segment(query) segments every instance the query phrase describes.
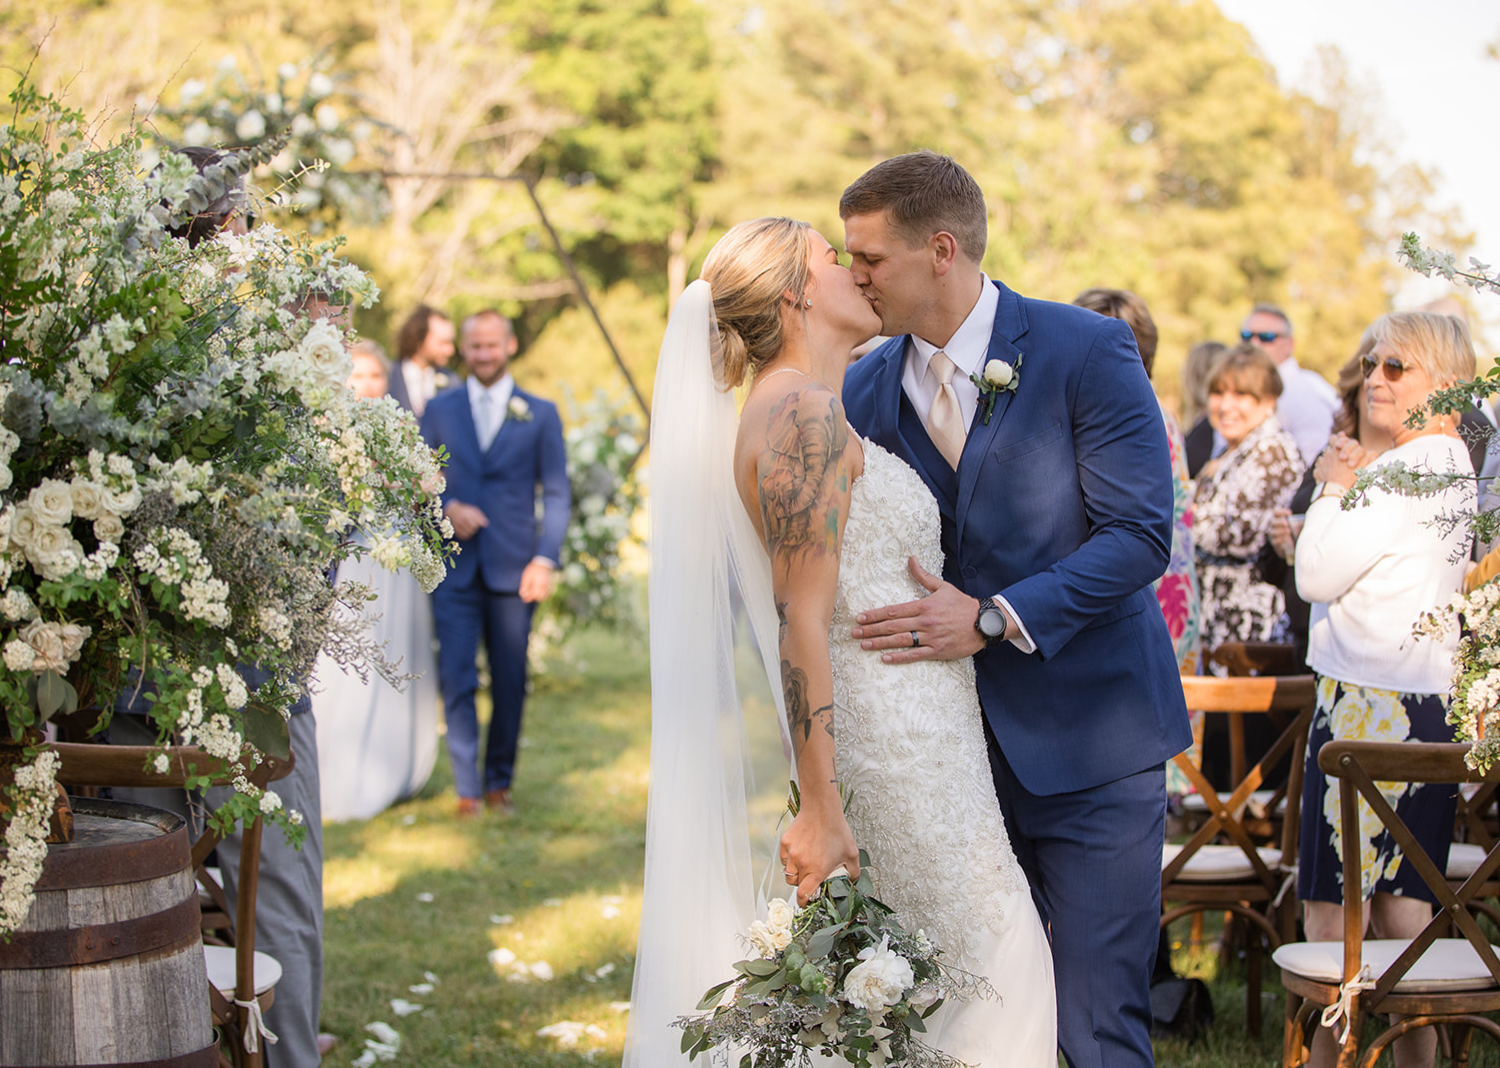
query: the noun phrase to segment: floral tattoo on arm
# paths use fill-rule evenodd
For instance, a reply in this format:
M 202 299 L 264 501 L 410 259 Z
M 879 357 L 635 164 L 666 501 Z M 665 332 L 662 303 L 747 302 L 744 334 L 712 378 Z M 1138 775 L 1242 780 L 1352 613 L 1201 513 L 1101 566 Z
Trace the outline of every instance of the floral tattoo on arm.
M 836 473 L 847 442 L 847 430 L 837 400 L 815 413 L 803 411 L 799 402 L 808 394 L 795 391 L 771 408 L 766 447 L 760 462 L 759 494 L 766 542 L 773 558 L 786 562 L 808 551 L 837 552 L 838 516 L 836 507 L 825 500 L 829 481 Z M 821 503 L 829 512 L 822 524 L 817 524 L 815 515 Z

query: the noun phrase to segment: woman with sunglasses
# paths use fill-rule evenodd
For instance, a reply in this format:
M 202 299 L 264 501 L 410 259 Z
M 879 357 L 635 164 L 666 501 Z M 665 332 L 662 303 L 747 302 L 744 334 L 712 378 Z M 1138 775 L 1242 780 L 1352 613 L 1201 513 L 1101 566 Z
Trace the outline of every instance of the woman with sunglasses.
M 1305 468 L 1295 443 L 1274 415 L 1283 384 L 1272 358 L 1255 345 L 1240 343 L 1219 358 L 1208 377 L 1208 416 L 1212 427 L 1226 440 L 1226 452 L 1203 467 L 1195 490 L 1193 532 L 1202 602 L 1203 649 L 1209 650 L 1226 641 L 1272 641 L 1280 637 L 1283 626 L 1283 598 L 1279 588 L 1260 579 L 1254 567 L 1275 510 L 1285 506 Z M 1210 665 L 1215 674 L 1224 674 L 1222 666 Z
M 1457 638 L 1416 637 L 1412 628 L 1423 614 L 1446 603 L 1459 588 L 1466 570 L 1467 528 L 1440 524 L 1437 517 L 1473 508 L 1473 483 L 1459 482 L 1433 496 L 1415 497 L 1374 489 L 1349 510 L 1341 506 L 1361 467 L 1402 463 L 1419 471 L 1473 473 L 1454 415 L 1433 416 L 1427 406 L 1433 392 L 1475 376 L 1475 356 L 1466 326 L 1453 317 L 1423 312 L 1384 315 L 1366 332 L 1375 344 L 1362 358 L 1368 423 L 1391 437 L 1392 447 L 1375 458 L 1347 434 L 1335 434 L 1313 469 L 1321 485 L 1309 507 L 1295 557 L 1297 588 L 1312 606 L 1308 660 L 1317 677 L 1317 707 L 1307 750 L 1298 885 L 1309 941 L 1341 940 L 1343 901 L 1338 791 L 1318 769 L 1317 753 L 1328 740 L 1452 741 L 1446 705 Z M 1380 938 L 1414 937 L 1431 918 L 1431 894 L 1372 814 L 1361 812 L 1359 848 L 1376 862 L 1364 865 L 1369 882 L 1362 888 L 1367 923 Z M 1451 786 L 1412 786 L 1390 801 L 1440 869 L 1445 862 L 1456 808 Z M 1396 1041 L 1394 1062 L 1400 1067 L 1432 1064 L 1436 1036 L 1424 1027 Z M 1322 1028 L 1314 1041 L 1313 1066 L 1333 1064 L 1337 1050 L 1331 1030 Z

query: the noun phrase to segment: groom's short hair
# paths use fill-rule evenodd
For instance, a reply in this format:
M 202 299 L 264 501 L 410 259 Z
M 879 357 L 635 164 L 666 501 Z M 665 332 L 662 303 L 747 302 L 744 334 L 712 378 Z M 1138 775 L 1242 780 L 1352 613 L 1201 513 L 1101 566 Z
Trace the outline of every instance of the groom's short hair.
M 912 248 L 922 246 L 934 232 L 945 231 L 952 234 L 963 253 L 975 263 L 981 262 L 987 244 L 987 214 L 982 191 L 970 174 L 952 159 L 927 149 L 887 159 L 869 170 L 845 190 L 840 201 L 840 218 L 887 212 L 897 234 Z

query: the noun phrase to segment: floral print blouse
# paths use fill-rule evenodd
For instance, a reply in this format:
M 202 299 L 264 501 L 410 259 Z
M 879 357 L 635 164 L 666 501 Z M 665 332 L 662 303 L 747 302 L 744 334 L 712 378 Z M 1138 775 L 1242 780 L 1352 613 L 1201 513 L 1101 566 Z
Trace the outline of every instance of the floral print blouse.
M 1273 641 L 1281 636 L 1284 605 L 1281 589 L 1258 579 L 1253 563 L 1265 541 L 1274 509 L 1286 506 L 1305 470 L 1294 441 L 1273 414 L 1221 457 L 1210 473 L 1200 474 L 1194 497 L 1193 535 L 1202 601 L 1204 649 L 1209 651 L 1224 641 Z

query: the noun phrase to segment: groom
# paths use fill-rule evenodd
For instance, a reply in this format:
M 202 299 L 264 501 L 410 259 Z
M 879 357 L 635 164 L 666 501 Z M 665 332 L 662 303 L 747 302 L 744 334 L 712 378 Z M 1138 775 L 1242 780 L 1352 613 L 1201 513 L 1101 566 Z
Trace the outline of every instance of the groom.
M 982 191 L 952 159 L 926 151 L 893 158 L 874 167 L 846 190 L 839 205 L 854 277 L 893 339 L 854 363 L 846 376 L 842 398 L 854 429 L 913 465 L 940 503 L 945 561 L 942 580 L 910 564 L 929 596 L 861 614 L 853 634 L 890 663 L 974 656 L 996 783 L 1010 835 L 1050 925 L 1058 992 L 1059 1043 L 1072 1068 L 1151 1064 L 1149 983 L 1157 944 L 1165 807 L 1163 763 L 1192 741 L 1172 647 L 1150 586 L 1168 564 L 1173 494 L 1164 424 L 1127 325 L 1079 308 L 1025 298 L 982 274 L 988 221 Z M 976 385 L 988 368 L 994 388 Z

